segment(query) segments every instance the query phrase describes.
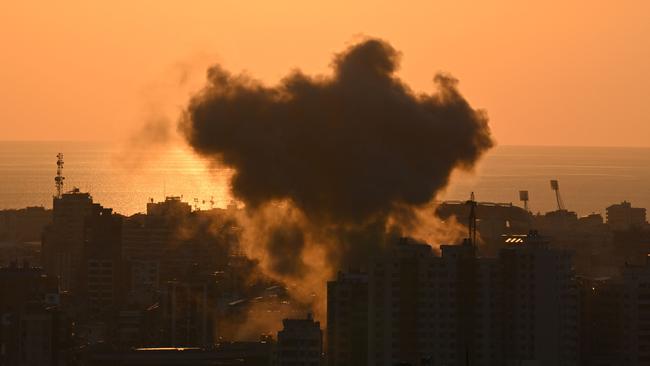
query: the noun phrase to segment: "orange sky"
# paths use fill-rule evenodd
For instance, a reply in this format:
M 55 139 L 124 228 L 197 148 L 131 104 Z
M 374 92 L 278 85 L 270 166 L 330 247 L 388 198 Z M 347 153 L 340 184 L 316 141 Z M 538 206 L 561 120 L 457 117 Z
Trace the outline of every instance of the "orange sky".
M 217 61 L 234 71 L 244 70 L 270 84 L 296 66 L 309 73 L 327 73 L 331 55 L 362 35 L 385 38 L 404 54 L 400 75 L 417 91 L 432 91 L 432 76 L 438 71 L 448 71 L 460 80 L 460 88 L 473 105 L 488 110 L 495 136 L 500 144 L 650 146 L 650 4 L 647 0 L 535 1 L 464 1 L 280 1 L 208 0 L 160 1 L 4 1 L 0 6 L 0 140 L 123 139 L 153 113 L 175 114 L 194 83 L 179 84 L 184 72 L 200 78 L 207 61 Z

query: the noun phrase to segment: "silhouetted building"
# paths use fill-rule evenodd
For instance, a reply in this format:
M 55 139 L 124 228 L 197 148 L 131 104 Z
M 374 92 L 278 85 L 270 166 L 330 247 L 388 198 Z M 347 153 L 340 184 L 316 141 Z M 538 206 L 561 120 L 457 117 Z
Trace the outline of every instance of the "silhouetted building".
M 578 217 L 576 212 L 575 212 L 562 209 L 548 212 L 543 215 L 535 215 L 535 228 L 547 235 L 556 236 L 560 236 L 572 231 L 575 230 L 578 224 Z
M 502 245 L 500 238 L 502 234 L 525 233 L 535 227 L 534 222 L 534 218 L 528 210 L 509 203 L 482 202 L 478 202 L 476 208 L 475 212 L 477 220 L 477 229 L 482 240 L 481 247 L 481 254 L 492 256 L 496 256 Z M 460 222 L 464 223 L 469 214 L 470 208 L 465 201 L 445 201 L 436 206 L 435 211 L 437 216 L 444 220 L 454 217 Z
M 580 217 L 578 220 L 579 225 L 586 227 L 597 228 L 604 224 L 604 221 L 602 215 L 595 213 L 593 213 L 583 217 Z
M 20 311 L 2 314 L 2 322 L 0 326 L 0 365 L 30 366 L 53 365 L 58 365 L 62 349 L 59 344 L 60 328 L 59 320 L 60 312 L 54 307 L 46 307 L 41 304 L 26 304 Z
M 181 217 L 189 215 L 191 212 L 191 206 L 187 203 L 182 201 L 181 197 L 175 196 L 167 196 L 164 202 L 152 202 L 147 203 L 147 215 L 151 216 L 172 218 L 175 217 Z
M 208 219 L 201 217 L 201 212 L 192 212 L 189 204 L 181 201 L 179 197 L 167 197 L 163 203 L 148 202 L 146 215 L 135 215 L 126 219 L 123 228 L 123 244 L 124 256 L 131 270 L 131 291 L 145 290 L 153 284 L 156 289 L 168 281 L 187 275 L 190 270 L 197 265 L 205 272 L 213 272 L 217 270 L 217 263 L 220 259 L 226 262 L 225 252 L 219 252 L 220 247 L 216 241 L 215 228 L 209 226 L 215 223 L 213 216 Z M 143 275 L 144 271 L 148 271 L 149 275 Z M 150 280 L 156 280 L 155 285 Z M 156 271 L 155 275 L 149 271 Z
M 279 331 L 277 336 L 276 361 L 276 366 L 293 366 L 297 365 L 314 366 L 320 366 L 322 362 L 322 355 L 323 351 L 322 344 L 322 331 L 320 327 L 320 322 L 314 321 L 312 315 L 308 314 L 306 319 L 283 319 L 283 329 Z
M 368 334 L 368 276 L 364 273 L 347 273 L 339 272 L 336 280 L 327 283 L 327 365 L 332 366 L 361 365 L 367 365 L 368 344 L 367 340 Z
M 594 279 L 584 278 L 579 278 L 580 302 L 580 321 L 579 326 L 580 352 L 580 364 L 586 366 L 596 365 L 601 366 L 614 366 L 624 364 L 625 347 L 624 306 L 625 293 L 622 281 L 608 278 L 598 278 Z
M 160 262 L 153 258 L 149 259 L 141 258 L 133 258 L 123 263 L 127 269 L 126 276 L 129 302 L 139 304 L 144 307 L 152 304 L 156 301 L 159 288 L 160 278 Z
M 62 291 L 78 293 L 81 288 L 79 273 L 84 266 L 84 237 L 85 219 L 93 211 L 93 201 L 89 193 L 82 193 L 76 188 L 71 191 L 53 199 L 53 212 L 52 223 L 44 231 L 42 245 L 42 265 L 46 274 L 58 277 Z
M 627 230 L 633 227 L 641 227 L 646 224 L 646 208 L 636 208 L 632 207 L 630 202 L 624 201 L 621 203 L 612 205 L 606 208 L 607 216 L 607 223 L 615 230 Z
M 502 250 L 496 258 L 477 258 L 475 247 L 468 240 L 460 245 L 441 245 L 442 256 L 436 256 L 428 245 L 404 241 L 392 248 L 388 255 L 374 262 L 369 273 L 369 346 L 368 351 L 369 365 L 421 364 L 446 365 L 516 365 L 523 363 L 546 365 L 575 365 L 577 361 L 577 298 L 570 252 L 551 249 L 543 238 L 533 233 L 526 236 L 513 237 L 506 241 L 508 247 Z
M 163 327 L 164 331 L 164 343 L 171 346 L 198 347 L 205 347 L 212 344 L 215 330 L 215 317 L 216 305 L 213 277 L 196 274 L 185 280 L 176 280 L 167 282 L 162 294 Z
M 163 332 L 160 314 L 160 306 L 156 304 L 144 309 L 141 306 L 137 305 L 126 305 L 119 311 L 116 317 L 115 332 L 115 338 L 114 343 L 123 348 L 142 347 L 156 345 L 160 345 L 163 339 Z
M 59 305 L 59 291 L 57 278 L 52 276 L 45 275 L 41 268 L 30 267 L 28 262 L 20 266 L 15 263 L 8 267 L 0 267 L 0 310 L 15 310 L 28 303 L 43 303 L 49 305 Z
M 630 365 L 645 365 L 650 364 L 650 257 L 646 264 L 642 265 L 627 265 L 623 270 L 624 301 L 623 305 L 624 313 L 624 346 L 625 364 Z
M 536 362 L 540 365 L 575 365 L 578 361 L 578 291 L 573 270 L 573 255 L 571 251 L 550 248 L 548 240 L 534 232 L 528 235 L 515 237 L 523 241 L 517 241 L 499 253 L 499 262 L 501 277 L 501 299 L 498 305 L 503 313 L 504 335 L 503 345 L 505 360 L 514 365 L 521 361 Z
M 58 286 L 56 278 L 45 276 L 39 268 L 13 266 L 6 268 L 0 268 L 0 365 L 58 365 L 65 349 L 64 345 L 66 334 L 62 319 L 62 315 L 57 307 L 59 301 Z
M 167 198 L 162 202 L 148 202 L 146 215 L 138 214 L 130 217 L 125 221 L 123 231 L 124 257 L 129 261 L 155 261 L 159 263 L 159 269 L 163 272 L 170 272 L 162 267 L 168 267 L 164 262 L 171 259 L 167 258 L 166 253 L 170 250 L 178 247 L 180 243 L 179 233 L 180 229 L 188 229 L 188 220 L 191 213 L 191 207 L 187 202 L 182 202 L 180 197 L 172 196 Z M 160 280 L 165 281 L 171 280 L 174 276 L 163 276 Z
M 85 219 L 84 232 L 84 265 L 81 275 L 86 303 L 89 313 L 92 317 L 111 315 L 115 314 L 123 300 L 124 274 L 125 272 L 122 259 L 122 238 L 121 233 L 122 217 L 112 213 L 112 209 L 102 207 L 95 204 L 92 211 Z
M 40 241 L 43 230 L 52 220 L 52 210 L 48 210 L 43 207 L 27 207 L 22 209 L 12 210 L 0 210 L 0 241 L 9 241 L 19 243 L 34 241 Z
M 495 277 L 490 274 L 496 270 L 495 259 L 477 260 L 474 247 L 467 241 L 462 245 L 442 245 L 442 256 L 436 256 L 429 245 L 402 240 L 386 256 L 375 261 L 371 268 L 369 283 L 369 342 L 368 353 L 369 365 L 393 365 L 401 363 L 416 365 L 424 363 L 450 365 L 461 365 L 468 359 L 482 359 L 471 364 L 496 364 L 501 359 L 485 350 L 498 350 L 497 344 L 499 337 L 498 324 L 495 303 L 496 291 L 488 291 Z

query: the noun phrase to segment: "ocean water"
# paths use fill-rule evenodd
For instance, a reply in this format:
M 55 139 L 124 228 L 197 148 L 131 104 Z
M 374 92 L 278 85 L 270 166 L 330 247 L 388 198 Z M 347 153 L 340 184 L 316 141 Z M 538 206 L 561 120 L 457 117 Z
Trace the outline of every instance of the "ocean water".
M 184 147 L 162 148 L 126 154 L 119 146 L 107 143 L 87 142 L 0 142 L 0 209 L 33 206 L 52 207 L 52 197 L 55 192 L 56 153 L 64 152 L 65 190 L 77 187 L 92 194 L 95 201 L 120 213 L 129 215 L 138 212 L 143 212 L 149 199 L 161 200 L 166 195 L 177 195 L 200 208 L 223 207 L 231 201 L 228 185 L 232 170 L 208 165 Z M 478 201 L 491 202 L 502 202 L 518 204 L 518 190 L 528 190 L 530 195 L 529 207 L 535 212 L 545 212 L 556 208 L 556 200 L 549 183 L 550 178 L 559 180 L 561 194 L 566 208 L 584 215 L 594 212 L 603 214 L 608 205 L 626 200 L 632 202 L 633 206 L 650 208 L 650 148 L 567 147 L 498 146 L 489 152 L 479 163 L 473 172 L 455 172 L 447 189 L 439 195 L 438 199 L 465 200 L 474 191 Z

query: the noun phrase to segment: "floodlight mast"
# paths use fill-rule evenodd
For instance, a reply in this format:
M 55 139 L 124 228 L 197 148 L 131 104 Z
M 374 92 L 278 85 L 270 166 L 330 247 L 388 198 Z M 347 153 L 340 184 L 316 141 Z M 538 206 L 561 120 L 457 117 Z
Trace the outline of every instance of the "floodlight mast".
M 565 210 L 564 204 L 560 194 L 559 188 L 559 184 L 558 180 L 551 180 L 550 183 L 552 190 L 555 192 L 558 209 L 559 210 Z
M 524 203 L 524 209 L 527 211 L 529 211 L 528 203 L 529 199 L 529 192 L 526 190 L 522 191 L 519 191 L 519 195 L 520 201 L 523 201 Z

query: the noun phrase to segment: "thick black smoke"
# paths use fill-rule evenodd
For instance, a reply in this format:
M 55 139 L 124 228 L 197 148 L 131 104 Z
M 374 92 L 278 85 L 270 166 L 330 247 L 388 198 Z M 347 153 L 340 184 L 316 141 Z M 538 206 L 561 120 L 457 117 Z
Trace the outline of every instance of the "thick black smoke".
M 396 76 L 400 54 L 383 40 L 371 39 L 352 46 L 335 57 L 332 65 L 335 73 L 329 77 L 312 77 L 295 70 L 277 85 L 270 87 L 243 75 L 234 75 L 216 65 L 208 70 L 208 85 L 191 100 L 180 128 L 189 143 L 199 154 L 231 167 L 236 171 L 231 182 L 234 195 L 253 210 L 275 201 L 288 201 L 303 213 L 309 227 L 324 228 L 343 238 L 377 241 L 386 231 L 386 221 L 393 213 L 429 203 L 447 183 L 451 172 L 455 167 L 470 168 L 493 143 L 485 114 L 472 108 L 457 89 L 455 79 L 446 75 L 435 76 L 437 92 L 433 94 L 416 94 Z M 304 236 L 293 226 L 273 234 L 266 246 L 278 271 L 299 273 L 303 265 L 299 253 L 288 253 L 280 244 L 285 238 L 289 248 L 303 249 Z M 333 251 L 344 262 L 348 252 L 354 252 L 356 246 L 367 248 L 374 245 L 341 239 Z

